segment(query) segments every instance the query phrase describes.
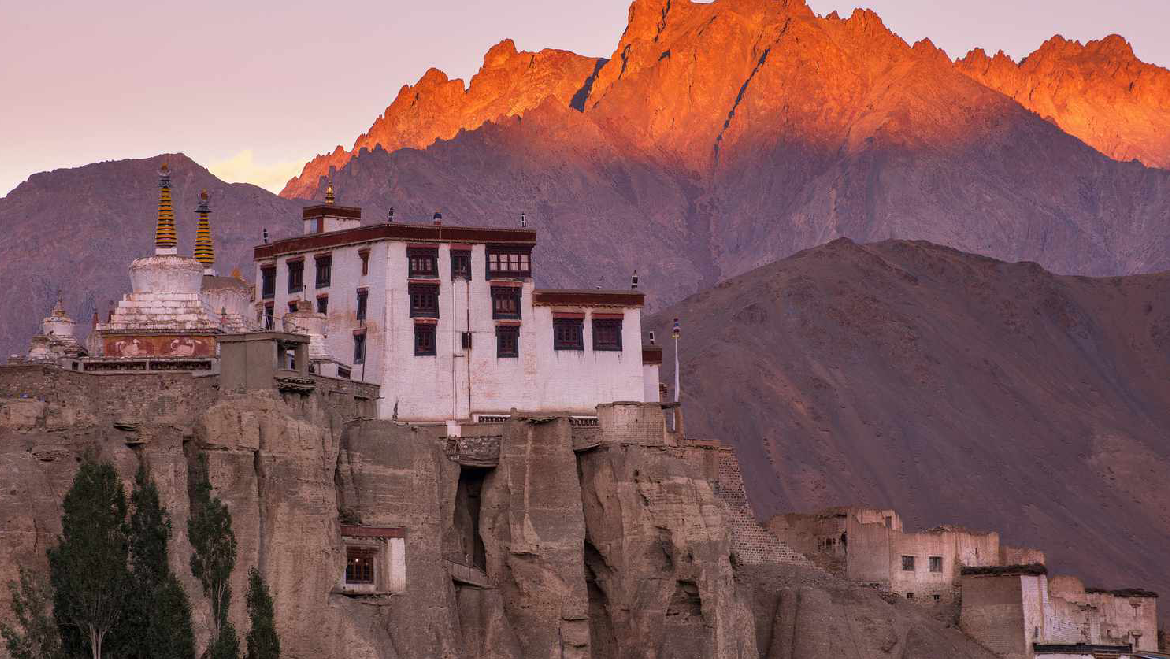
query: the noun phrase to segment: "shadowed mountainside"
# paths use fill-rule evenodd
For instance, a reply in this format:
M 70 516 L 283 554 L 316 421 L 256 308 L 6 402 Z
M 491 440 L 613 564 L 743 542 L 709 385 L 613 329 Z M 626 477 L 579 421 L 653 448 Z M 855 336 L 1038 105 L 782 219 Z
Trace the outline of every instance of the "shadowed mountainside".
M 1170 496 L 1164 486 L 1170 479 L 1170 273 L 1098 279 L 1052 275 L 1033 263 L 1007 263 L 921 242 L 890 241 L 863 246 L 840 239 L 734 278 L 658 314 L 647 325 L 667 337 L 672 316 L 682 318 L 681 374 L 688 436 L 717 438 L 734 443 L 756 513 L 764 519 L 777 512 L 849 504 L 897 507 L 910 527 L 927 528 L 947 522 L 1000 532 L 1006 543 L 1044 548 L 1055 570 L 1083 575 L 1089 584 L 1114 588 L 1138 585 L 1170 593 Z M 664 381 L 674 377 L 669 353 Z

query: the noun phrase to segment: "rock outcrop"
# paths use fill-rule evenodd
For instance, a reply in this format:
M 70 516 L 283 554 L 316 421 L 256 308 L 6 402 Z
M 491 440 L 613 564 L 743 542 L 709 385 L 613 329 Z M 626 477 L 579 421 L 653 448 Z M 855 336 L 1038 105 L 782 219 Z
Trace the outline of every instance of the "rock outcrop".
M 564 657 L 628 659 L 650 656 L 738 659 L 775 656 L 776 633 L 814 647 L 826 624 L 845 625 L 830 606 L 809 607 L 777 633 L 780 590 L 813 578 L 826 597 L 848 597 L 848 587 L 817 571 L 794 567 L 780 578 L 765 564 L 741 565 L 734 561 L 726 508 L 712 482 L 717 480 L 710 446 L 668 446 L 659 409 L 635 410 L 625 431 L 620 413 L 603 416 L 601 427 L 578 433 L 567 418 L 526 418 L 518 413 L 507 424 L 464 426 L 472 435 L 448 443 L 443 428 L 359 419 L 358 395 L 370 395 L 355 383 L 316 377 L 314 393 L 219 392 L 216 378 L 179 375 L 91 375 L 38 366 L 0 368 L 0 471 L 7 486 L 0 493 L 0 581 L 14 578 L 18 564 L 44 570 L 46 549 L 59 531 L 60 501 L 85 450 L 112 462 L 129 488 L 138 465 L 145 462 L 173 519 L 172 564 L 192 599 L 198 643 L 208 642 L 208 605 L 187 570 L 188 475 L 198 456 L 207 456 L 213 487 L 231 510 L 238 548 L 230 618 L 242 633 L 248 628 L 242 594 L 248 567 L 257 567 L 270 585 L 286 657 L 519 659 Z M 394 530 L 404 540 L 405 586 L 401 591 L 357 594 L 341 589 L 347 553 L 343 530 Z M 893 642 L 897 657 L 932 658 L 954 633 L 876 600 L 866 613 L 901 635 L 922 626 L 931 642 L 917 652 Z M 474 459 L 462 459 L 460 448 L 476 447 Z M 0 617 L 8 614 L 8 598 L 0 598 Z M 972 654 L 955 654 L 987 659 L 960 637 Z
M 1141 62 L 1123 37 L 1113 34 L 1084 44 L 1056 35 L 1017 64 L 1001 51 L 990 57 L 982 48 L 973 50 L 955 63 L 955 68 L 985 85 L 1004 94 L 1105 154 L 1117 160 L 1137 160 L 1151 167 L 1170 168 L 1170 70 Z

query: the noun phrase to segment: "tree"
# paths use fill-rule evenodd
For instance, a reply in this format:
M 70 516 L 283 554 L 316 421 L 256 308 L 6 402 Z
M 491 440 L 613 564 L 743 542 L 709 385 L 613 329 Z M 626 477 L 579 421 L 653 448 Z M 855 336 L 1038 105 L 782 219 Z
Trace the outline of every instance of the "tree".
M 119 631 L 124 640 L 127 658 L 136 659 L 195 659 L 195 644 L 190 615 L 190 604 L 182 585 L 171 571 L 167 550 L 172 531 L 170 516 L 160 501 L 157 487 L 148 474 L 143 461 L 139 467 L 131 497 L 133 512 L 130 519 L 129 551 L 131 572 L 131 591 L 125 619 Z
M 9 582 L 14 617 L 18 627 L 13 627 L 6 623 L 0 623 L 0 637 L 12 659 L 65 659 L 57 626 L 51 611 L 52 590 L 44 576 L 21 567 L 19 571 L 19 582 Z
M 127 563 L 126 500 L 121 482 L 111 464 L 97 461 L 87 453 L 63 502 L 62 532 L 56 546 L 48 550 L 51 585 L 53 589 L 54 613 L 65 651 L 69 654 L 89 653 L 95 659 L 101 659 L 107 638 L 121 619 L 129 582 Z
M 188 524 L 188 534 L 193 550 L 190 562 L 191 573 L 200 581 L 204 595 L 211 601 L 214 645 L 218 645 L 221 629 L 227 621 L 231 595 L 229 580 L 235 563 L 237 546 L 229 510 L 212 492 L 206 456 L 199 455 L 190 482 L 191 513 Z
M 263 579 L 256 567 L 249 570 L 249 588 L 246 599 L 251 625 L 246 641 L 246 650 L 245 659 L 280 659 L 280 644 L 275 625 L 273 600 Z
M 234 627 L 230 621 L 225 620 L 220 627 L 218 632 L 205 654 L 205 659 L 239 659 L 239 644 L 237 635 Z

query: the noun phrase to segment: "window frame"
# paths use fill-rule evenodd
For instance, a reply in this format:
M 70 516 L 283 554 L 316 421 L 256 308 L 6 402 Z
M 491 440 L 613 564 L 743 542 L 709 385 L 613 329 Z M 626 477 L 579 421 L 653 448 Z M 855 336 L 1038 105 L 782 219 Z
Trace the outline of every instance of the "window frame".
M 582 318 L 553 318 L 553 326 L 554 351 L 571 351 L 580 352 L 584 351 L 584 323 Z M 571 341 L 566 340 L 562 333 L 562 328 L 571 327 L 575 329 L 576 337 Z
M 915 556 L 903 555 L 902 558 L 902 571 L 907 571 L 912 572 L 916 571 L 916 565 Z
M 316 313 L 324 315 L 327 315 L 328 311 L 329 295 L 319 295 L 316 299 Z
M 439 277 L 438 266 L 438 248 L 407 248 L 408 278 L 436 279 Z M 416 266 L 424 262 L 429 262 L 431 267 L 429 270 L 425 270 L 417 269 Z
M 485 250 L 485 279 L 500 279 L 517 278 L 526 279 L 532 277 L 532 247 L 498 246 L 488 245 Z M 506 263 L 508 267 L 500 267 Z M 506 257 L 502 262 L 500 257 Z M 493 270 L 493 262 L 496 266 Z M 514 261 L 512 257 L 516 257 Z M 515 263 L 515 267 L 511 266 Z
M 407 286 L 411 318 L 431 318 L 438 319 L 440 315 L 440 288 L 438 284 L 420 283 L 412 283 Z M 425 301 L 433 298 L 433 308 L 420 305 L 415 302 Z
M 358 252 L 361 267 L 360 272 L 360 276 L 367 276 L 369 273 L 369 265 L 370 249 L 363 249 Z
M 605 352 L 622 352 L 623 348 L 622 333 L 623 318 L 592 318 L 592 347 L 594 351 Z M 599 339 L 599 328 L 607 330 L 611 328 L 615 330 L 614 341 L 601 342 Z
M 468 281 L 472 281 L 471 255 L 471 251 L 463 249 L 450 249 L 451 277 L 452 281 L 459 279 L 463 279 Z
M 286 264 L 287 275 L 288 293 L 298 293 L 304 291 L 304 259 L 298 259 L 294 261 L 288 261 Z M 296 283 L 294 286 L 294 271 L 296 274 Z
M 364 364 L 367 357 L 367 345 L 365 331 L 353 333 L 354 341 L 353 364 Z
M 943 573 L 943 556 L 928 556 L 928 571 L 931 573 Z M 935 568 L 937 564 L 937 570 Z
M 261 299 L 266 300 L 270 300 L 275 298 L 277 267 L 274 265 L 261 267 Z
M 437 356 L 437 329 L 435 324 L 427 323 L 414 323 L 414 356 Z M 420 348 L 420 336 L 429 336 L 430 345 L 429 349 L 425 348 Z
M 328 254 L 318 255 L 314 257 L 315 271 L 315 289 L 329 288 L 331 283 L 332 257 L 332 253 Z M 324 272 L 325 277 L 321 277 Z
M 508 319 L 519 320 L 522 316 L 522 289 L 518 287 L 508 286 L 492 286 L 490 292 L 493 319 Z M 497 300 L 506 300 L 511 300 L 514 304 L 515 308 L 515 312 L 501 311 L 497 305 Z
M 360 322 L 365 322 L 368 311 L 368 289 L 358 289 L 357 294 L 357 299 L 355 315 L 356 320 Z
M 504 358 L 519 358 L 520 344 L 520 327 L 517 325 L 496 325 L 496 355 L 497 359 Z M 510 351 L 503 349 L 502 343 L 505 337 L 510 337 L 512 344 Z
M 272 331 L 275 326 L 275 315 L 274 311 L 275 307 L 274 302 L 266 302 L 264 305 L 263 320 L 263 326 L 266 331 Z
M 377 549 L 370 547 L 362 547 L 346 546 L 345 585 L 369 586 L 376 585 L 377 581 L 376 558 L 379 553 Z

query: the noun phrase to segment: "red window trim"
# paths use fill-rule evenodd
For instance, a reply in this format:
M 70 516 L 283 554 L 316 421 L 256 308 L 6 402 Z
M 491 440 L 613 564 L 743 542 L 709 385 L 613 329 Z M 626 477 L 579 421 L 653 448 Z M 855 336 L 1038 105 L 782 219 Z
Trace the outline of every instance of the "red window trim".
M 352 334 L 355 336 L 361 335 L 365 335 L 366 333 L 366 328 L 353 329 Z
M 624 314 L 600 313 L 595 313 L 591 316 L 595 319 L 600 320 L 624 320 L 625 318 Z
M 436 318 L 417 317 L 412 319 L 415 324 L 420 324 L 437 325 L 438 319 Z
M 502 287 L 521 288 L 524 286 L 524 282 L 520 281 L 508 280 L 492 280 L 491 285 L 493 287 Z
M 563 312 L 553 311 L 553 319 L 585 319 L 586 314 L 582 312 Z

